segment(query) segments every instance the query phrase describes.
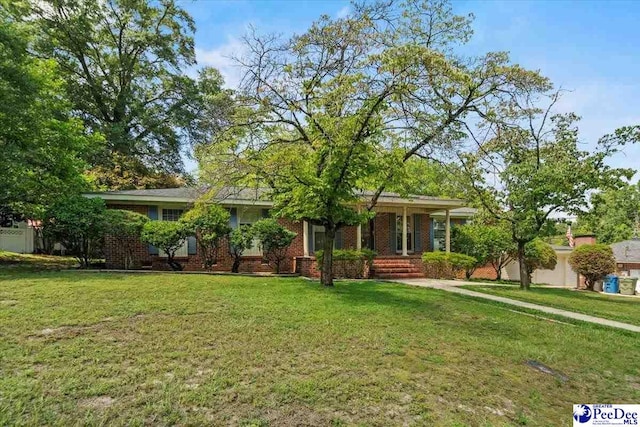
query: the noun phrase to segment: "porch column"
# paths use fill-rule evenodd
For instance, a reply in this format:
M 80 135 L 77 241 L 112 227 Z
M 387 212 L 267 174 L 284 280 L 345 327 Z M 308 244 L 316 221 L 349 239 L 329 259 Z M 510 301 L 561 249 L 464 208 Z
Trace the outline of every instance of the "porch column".
M 309 248 L 308 229 L 308 225 L 307 221 L 303 221 L 303 256 L 308 257 L 309 255 Z
M 450 251 L 450 239 L 451 241 L 450 234 L 450 210 L 447 209 L 445 212 L 445 252 L 449 253 Z
M 407 210 L 406 206 L 403 207 L 402 228 L 402 256 L 408 256 L 407 239 Z

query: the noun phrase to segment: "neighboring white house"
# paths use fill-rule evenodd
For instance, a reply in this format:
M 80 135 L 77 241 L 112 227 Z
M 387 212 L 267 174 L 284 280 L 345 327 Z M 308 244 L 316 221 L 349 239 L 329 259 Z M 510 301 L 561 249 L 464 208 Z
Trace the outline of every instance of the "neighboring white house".
M 571 268 L 568 262 L 569 256 L 573 249 L 567 246 L 552 245 L 557 257 L 557 263 L 555 269 L 551 270 L 535 270 L 532 276 L 532 283 L 541 284 L 546 284 L 558 286 L 562 286 L 575 288 L 577 285 L 577 274 Z M 503 272 L 503 279 L 512 280 L 520 280 L 518 261 L 507 264 Z
M 33 253 L 34 251 L 36 237 L 34 228 L 26 222 L 22 221 L 20 222 L 12 222 L 10 227 L 0 227 L 0 250 L 21 253 Z

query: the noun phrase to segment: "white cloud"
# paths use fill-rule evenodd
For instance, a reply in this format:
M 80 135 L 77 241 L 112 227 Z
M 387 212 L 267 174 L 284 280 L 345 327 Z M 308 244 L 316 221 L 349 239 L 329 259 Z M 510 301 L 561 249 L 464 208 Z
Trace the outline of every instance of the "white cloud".
M 234 62 L 233 57 L 241 56 L 245 50 L 245 47 L 241 40 L 234 37 L 227 37 L 227 42 L 211 49 L 207 49 L 195 48 L 198 66 L 210 66 L 218 69 L 224 78 L 226 87 L 234 89 L 237 88 L 241 79 L 241 68 Z
M 350 8 L 348 5 L 343 7 L 336 13 L 336 17 L 339 19 L 347 18 L 350 12 Z

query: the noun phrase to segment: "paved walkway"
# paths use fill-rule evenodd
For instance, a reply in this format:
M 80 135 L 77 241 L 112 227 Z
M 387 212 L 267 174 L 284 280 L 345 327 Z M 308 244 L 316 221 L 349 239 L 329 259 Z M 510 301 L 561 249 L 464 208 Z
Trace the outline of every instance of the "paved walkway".
M 450 292 L 464 295 L 498 302 L 524 308 L 578 320 L 611 327 L 640 333 L 640 326 L 633 325 L 625 323 L 602 318 L 536 304 L 521 301 L 460 288 L 460 286 L 467 285 L 487 285 L 484 283 L 447 280 L 421 279 L 405 279 L 401 280 L 393 280 L 393 282 L 401 283 L 413 286 L 441 289 Z

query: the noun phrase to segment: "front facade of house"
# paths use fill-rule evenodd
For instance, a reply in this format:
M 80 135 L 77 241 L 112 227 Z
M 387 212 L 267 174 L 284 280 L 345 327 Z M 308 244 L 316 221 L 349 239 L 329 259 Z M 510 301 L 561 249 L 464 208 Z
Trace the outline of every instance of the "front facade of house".
M 376 276 L 411 277 L 421 275 L 422 264 L 419 259 L 422 252 L 437 250 L 448 251 L 450 244 L 450 229 L 452 224 L 461 223 L 473 215 L 473 209 L 464 208 L 464 203 L 458 200 L 421 196 L 404 198 L 392 193 L 383 193 L 375 209 L 375 218 L 365 225 L 346 227 L 339 231 L 336 240 L 336 249 L 354 249 L 369 248 L 376 251 Z M 148 216 L 151 220 L 176 221 L 203 194 L 195 188 L 176 188 L 152 190 L 128 190 L 86 194 L 87 197 L 102 197 L 109 208 L 130 210 Z M 288 251 L 288 255 L 282 270 L 312 277 L 319 276 L 315 261 L 315 252 L 323 247 L 324 228 L 299 220 L 278 219 L 281 224 L 297 234 Z M 211 199 L 230 211 L 230 226 L 234 228 L 245 224 L 249 225 L 268 215 L 273 203 L 264 197 L 264 192 L 258 189 L 223 189 Z M 141 242 L 135 242 L 134 265 L 139 268 L 167 269 L 166 258 L 162 252 Z M 195 236 L 191 237 L 176 254 L 176 260 L 188 270 L 201 270 L 202 265 Z M 256 241 L 254 246 L 244 253 L 240 267 L 240 272 L 265 272 L 272 270 L 265 262 Z M 125 254 L 115 241 L 107 237 L 105 244 L 106 268 L 124 268 Z M 231 271 L 232 259 L 222 245 L 214 271 Z

